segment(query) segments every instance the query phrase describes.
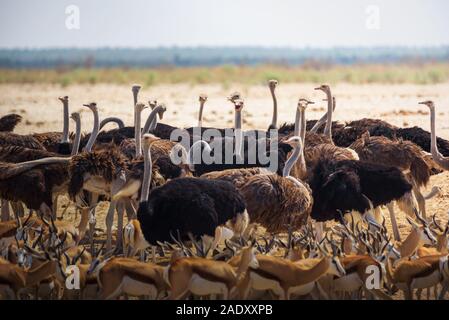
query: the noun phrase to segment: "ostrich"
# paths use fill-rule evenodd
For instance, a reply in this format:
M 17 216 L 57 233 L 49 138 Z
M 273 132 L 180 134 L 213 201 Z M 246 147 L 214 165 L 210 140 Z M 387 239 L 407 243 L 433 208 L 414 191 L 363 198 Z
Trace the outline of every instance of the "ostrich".
M 225 181 L 211 180 L 199 178 L 181 178 L 172 180 L 163 185 L 152 190 L 150 195 L 149 185 L 151 180 L 152 165 L 151 160 L 150 145 L 155 137 L 147 134 L 143 136 L 144 154 L 144 178 L 137 217 L 140 223 L 145 240 L 154 247 L 158 241 L 162 242 L 166 241 L 172 242 L 171 234 L 178 234 L 184 240 L 190 234 L 194 237 L 210 238 L 214 237 L 217 227 L 225 224 L 237 234 L 241 234 L 246 228 L 248 223 L 248 215 L 246 211 L 244 199 L 232 184 Z
M 26 199 L 24 202 L 30 209 L 38 209 L 39 202 L 48 205 L 52 204 L 51 208 L 54 215 L 56 214 L 57 203 L 57 199 L 60 194 L 65 192 L 65 181 L 68 177 L 66 168 L 62 157 L 59 164 L 49 165 L 48 167 L 41 170 L 34 169 L 22 175 L 23 177 L 19 179 L 24 184 L 29 178 L 30 187 L 36 190 L 32 192 L 27 188 L 20 186 L 23 190 L 14 197 L 13 190 L 7 196 L 7 200 L 15 200 Z M 0 147 L 0 161 L 11 163 L 18 163 L 48 158 L 58 158 L 58 154 L 43 150 L 37 150 L 14 146 Z M 76 142 L 80 140 L 81 132 L 80 121 L 80 117 L 78 113 L 73 113 L 72 118 L 76 119 L 76 134 L 72 154 L 75 154 Z M 45 192 L 41 195 L 37 194 L 33 194 L 33 192 Z M 29 203 L 33 203 L 33 207 L 30 207 Z M 6 184 L 14 182 L 5 181 Z M 51 202 L 49 199 L 51 193 Z M 0 198 L 5 199 L 2 195 Z M 70 160 L 67 157 L 67 162 Z M 20 187 L 15 185 L 15 188 Z
M 106 131 L 99 132 L 97 136 L 95 137 L 95 141 L 97 141 L 97 144 L 106 145 L 110 144 L 112 142 L 117 145 L 118 145 L 124 140 L 129 138 L 133 138 L 135 135 L 135 126 L 129 127 L 120 127 L 118 128 Z M 137 103 L 138 95 L 139 90 L 140 92 L 141 86 L 139 85 L 132 85 L 133 101 L 133 109 Z M 81 146 L 83 149 L 91 138 L 90 134 L 83 137 L 81 142 Z M 136 123 L 136 115 L 134 112 L 134 119 L 133 123 Z M 100 122 L 98 125 L 100 129 Z
M 69 97 L 67 96 L 57 98 L 63 103 L 63 132 L 54 132 L 36 133 L 31 135 L 36 139 L 43 145 L 45 149 L 49 151 L 54 152 L 65 155 L 69 155 L 71 151 L 69 137 Z
M 69 119 L 68 112 L 68 96 L 59 98 L 59 100 L 63 103 L 64 111 L 64 121 L 63 132 L 53 132 L 37 133 L 26 135 L 20 135 L 9 132 L 0 132 L 0 145 L 3 146 L 12 145 L 19 146 L 31 149 L 38 149 L 45 150 L 61 154 L 62 155 L 66 155 L 70 154 L 70 147 L 68 137 L 68 123 Z
M 247 205 L 247 209 L 251 222 L 255 223 L 259 223 L 265 227 L 268 232 L 280 232 L 285 231 L 290 228 L 298 228 L 304 225 L 307 220 L 311 210 L 313 201 L 310 188 L 306 184 L 290 175 L 291 170 L 303 151 L 301 138 L 296 135 L 288 139 L 286 143 L 292 144 L 294 149 L 291 155 L 285 165 L 282 176 L 268 172 L 262 168 L 258 168 L 227 170 L 220 172 L 212 172 L 204 175 L 201 177 L 212 179 L 218 179 L 231 181 L 238 189 L 243 196 Z
M 436 119 L 435 110 L 435 106 L 433 101 L 424 101 L 419 103 L 425 105 L 429 108 L 430 112 L 430 116 L 431 122 L 430 126 L 431 128 L 431 142 L 430 151 L 432 155 L 433 159 L 441 168 L 445 170 L 449 170 L 449 154 L 441 154 L 439 150 L 440 145 L 436 136 L 436 127 L 435 123 Z
M 371 136 L 384 136 L 390 139 L 401 139 L 413 142 L 426 152 L 431 152 L 431 133 L 418 127 L 400 128 L 380 119 L 363 118 L 363 119 L 348 122 L 344 125 L 337 123 L 333 124 L 333 139 L 336 145 L 343 147 L 348 147 L 360 137 L 364 132 L 368 131 Z M 436 143 L 443 156 L 449 156 L 449 141 L 439 137 L 436 137 Z
M 383 136 L 379 136 L 371 137 L 368 130 L 357 140 L 349 147 L 356 151 L 362 161 L 376 163 L 380 163 L 397 168 L 403 172 L 409 179 L 411 184 L 419 206 L 419 211 L 426 217 L 425 199 L 420 190 L 420 188 L 427 185 L 429 181 L 431 173 L 431 168 L 427 163 L 421 149 L 416 145 L 410 141 L 398 140 L 391 140 Z M 395 239 L 399 241 L 400 237 L 392 204 L 386 205 L 389 211 Z M 413 216 L 413 203 L 411 207 L 402 201 L 397 203 L 408 215 Z
M 22 118 L 23 117 L 17 114 L 9 114 L 0 118 L 0 132 L 12 132 L 17 125 L 18 124 L 21 122 Z
M 63 187 L 67 179 L 67 168 L 68 158 L 59 157 L 46 158 L 17 163 L 10 163 L 0 162 L 0 198 L 10 201 L 18 201 L 22 202 L 29 208 L 35 210 L 39 210 L 46 215 L 52 211 L 54 193 L 59 189 Z
M 400 170 L 396 168 L 351 159 L 349 151 L 344 148 L 339 148 L 328 143 L 324 143 L 310 148 L 304 145 L 305 155 L 305 164 L 301 159 L 296 167 L 298 171 L 298 176 L 303 177 L 312 190 L 313 202 L 311 217 L 317 222 L 322 222 L 334 219 L 340 220 L 340 212 L 356 211 L 363 214 L 373 206 L 377 207 L 399 199 L 408 193 L 413 188 Z M 305 110 L 308 103 L 299 103 L 300 119 L 295 122 L 305 124 Z M 304 134 L 304 130 L 298 129 L 295 131 Z M 318 228 L 322 229 L 323 225 L 318 223 Z M 304 139 L 306 144 L 308 140 Z

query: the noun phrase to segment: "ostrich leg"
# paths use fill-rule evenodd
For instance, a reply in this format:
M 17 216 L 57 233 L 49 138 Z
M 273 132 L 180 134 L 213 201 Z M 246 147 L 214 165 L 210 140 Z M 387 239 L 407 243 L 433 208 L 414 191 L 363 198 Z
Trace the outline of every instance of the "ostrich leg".
M 112 248 L 112 232 L 113 220 L 115 211 L 116 203 L 115 201 L 111 201 L 109 207 L 108 212 L 106 218 L 106 227 L 107 233 L 106 248 L 106 252 L 109 252 Z
M 9 202 L 6 200 L 2 199 L 1 202 L 1 222 L 10 220 L 10 213 Z
M 117 203 L 117 211 L 118 215 L 117 226 L 116 245 L 116 248 L 117 252 L 121 253 L 123 248 L 123 242 L 122 244 L 123 238 L 123 220 L 125 208 L 125 204 L 122 200 Z
M 126 199 L 124 200 L 125 204 L 125 208 L 127 215 L 128 220 L 135 218 L 136 218 L 136 210 L 134 206 L 133 205 L 132 200 L 128 199 Z
M 25 213 L 25 210 L 22 202 L 16 201 L 18 202 L 11 202 L 11 205 L 12 209 L 16 216 L 20 217 L 24 217 Z
M 324 238 L 324 222 L 317 222 L 315 223 L 316 235 L 316 241 L 319 242 Z
M 424 219 L 427 219 L 426 209 L 425 198 L 422 193 L 420 189 L 416 184 L 417 183 L 413 183 L 413 192 L 415 196 L 416 200 L 418 204 L 419 211 L 422 215 Z
M 401 239 L 397 223 L 396 216 L 395 218 L 394 206 L 393 202 L 391 202 L 386 205 L 390 215 L 390 218 L 392 226 L 394 238 L 397 241 L 401 241 Z

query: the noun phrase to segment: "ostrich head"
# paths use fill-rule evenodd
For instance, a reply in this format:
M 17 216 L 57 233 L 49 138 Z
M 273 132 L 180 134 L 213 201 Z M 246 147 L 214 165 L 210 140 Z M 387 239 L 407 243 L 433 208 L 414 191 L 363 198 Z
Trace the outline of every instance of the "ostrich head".
M 303 98 L 300 98 L 298 101 L 298 108 L 302 109 L 306 109 L 309 104 L 314 104 L 314 102 Z
M 235 104 L 235 103 L 237 100 L 241 100 L 242 98 L 240 93 L 239 92 L 235 92 L 233 93 L 227 98 L 228 100 L 229 101 Z
M 80 113 L 76 112 L 73 112 L 70 117 L 70 118 L 76 122 L 80 121 L 81 120 Z
M 163 119 L 163 116 L 167 109 L 165 105 L 166 104 L 159 104 L 160 110 L 158 112 L 159 119 Z
M 68 102 L 69 97 L 67 96 L 62 96 L 58 98 L 60 101 L 64 103 L 64 102 Z
M 242 111 L 242 110 L 244 106 L 244 101 L 240 99 L 239 99 L 235 101 L 234 100 L 235 111 L 238 112 Z
M 201 103 L 205 103 L 207 101 L 208 97 L 206 94 L 200 94 L 199 96 L 199 100 Z
M 430 108 L 430 109 L 435 108 L 434 103 L 434 102 L 430 100 L 426 100 L 428 101 L 419 102 L 419 104 L 425 105 Z
M 268 81 L 268 83 L 270 90 L 271 90 L 275 91 L 274 90 L 278 84 L 278 80 L 272 79 Z
M 157 105 L 157 100 L 149 100 L 148 102 L 149 106 L 151 109 L 152 111 Z
M 144 104 L 145 103 L 139 102 L 135 105 L 135 109 L 136 113 L 139 112 L 139 113 L 143 111 L 143 110 L 148 107 Z
M 328 93 L 330 92 L 330 88 L 329 85 L 324 84 L 318 87 L 314 88 L 314 90 L 320 90 L 327 94 Z
M 297 136 L 293 136 L 284 142 L 290 145 L 294 148 L 297 148 L 302 146 L 302 142 L 301 137 Z
M 88 107 L 91 111 L 96 112 L 98 111 L 97 106 L 98 105 L 94 102 L 90 102 L 92 103 L 84 104 L 83 105 L 83 106 Z
M 132 92 L 134 93 L 138 93 L 140 91 L 141 87 L 141 85 L 136 84 L 132 86 Z

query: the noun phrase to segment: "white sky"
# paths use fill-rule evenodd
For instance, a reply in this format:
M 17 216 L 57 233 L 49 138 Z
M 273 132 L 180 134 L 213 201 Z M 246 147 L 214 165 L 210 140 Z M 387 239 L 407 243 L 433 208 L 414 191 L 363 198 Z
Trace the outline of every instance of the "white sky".
M 424 46 L 449 45 L 449 1 L 445 0 L 252 0 L 68 0 L 0 0 L 0 48 L 11 47 L 99 47 L 104 46 L 123 47 L 190 46 L 238 46 L 242 45 L 269 46 L 313 47 L 402 45 L 409 46 Z M 73 4 L 80 8 L 80 30 L 68 30 L 65 25 L 66 17 L 65 8 Z M 378 6 L 380 15 L 380 30 L 371 30 L 366 27 L 368 16 L 366 10 L 369 5 Z

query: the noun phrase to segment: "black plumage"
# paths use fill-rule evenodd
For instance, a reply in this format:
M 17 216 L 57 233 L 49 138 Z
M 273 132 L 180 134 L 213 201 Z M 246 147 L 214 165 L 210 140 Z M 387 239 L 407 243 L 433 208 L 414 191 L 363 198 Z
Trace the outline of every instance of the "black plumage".
M 230 220 L 235 222 L 239 214 L 245 213 L 245 203 L 242 196 L 230 182 L 197 178 L 181 178 L 173 180 L 162 186 L 152 190 L 148 201 L 140 203 L 137 215 L 140 222 L 145 239 L 151 244 L 155 245 L 157 241 L 166 241 L 171 242 L 170 231 L 175 237 L 178 231 L 182 239 L 186 239 L 189 232 L 194 236 L 199 237 L 203 235 L 213 236 L 217 226 L 222 225 Z
M 226 155 L 225 139 L 222 139 L 222 145 L 221 150 L 222 154 L 220 163 L 213 163 L 209 164 L 202 162 L 203 163 L 194 164 L 194 172 L 195 176 L 200 176 L 203 174 L 214 171 L 220 171 L 230 169 L 250 168 L 259 167 L 263 167 L 267 168 L 270 167 L 271 162 L 264 163 L 260 161 L 259 153 L 264 152 L 266 158 L 271 159 L 271 151 L 270 140 L 267 140 L 265 145 L 266 149 L 262 151 L 259 148 L 258 142 L 245 136 L 243 146 L 243 159 L 242 163 L 238 163 L 236 156 L 234 155 L 231 163 L 225 163 Z M 279 144 L 274 156 L 272 157 L 276 157 L 277 164 L 277 173 L 281 175 L 287 158 L 289 153 L 292 149 L 291 145 L 281 142 L 275 141 Z M 249 157 L 248 155 L 250 150 L 255 147 L 255 157 Z M 235 147 L 235 139 L 232 144 L 233 151 Z M 216 159 L 220 159 L 219 157 L 215 157 L 213 151 L 212 154 Z M 262 140 L 262 146 L 265 144 Z
M 382 165 L 360 161 L 347 160 L 343 161 L 322 160 L 315 167 L 308 181 L 311 188 L 314 200 L 311 217 L 318 221 L 325 221 L 340 218 L 339 211 L 345 212 L 353 210 L 363 213 L 370 209 L 369 199 L 375 207 L 386 204 L 394 200 L 398 200 L 413 188 L 403 174 L 399 169 Z

